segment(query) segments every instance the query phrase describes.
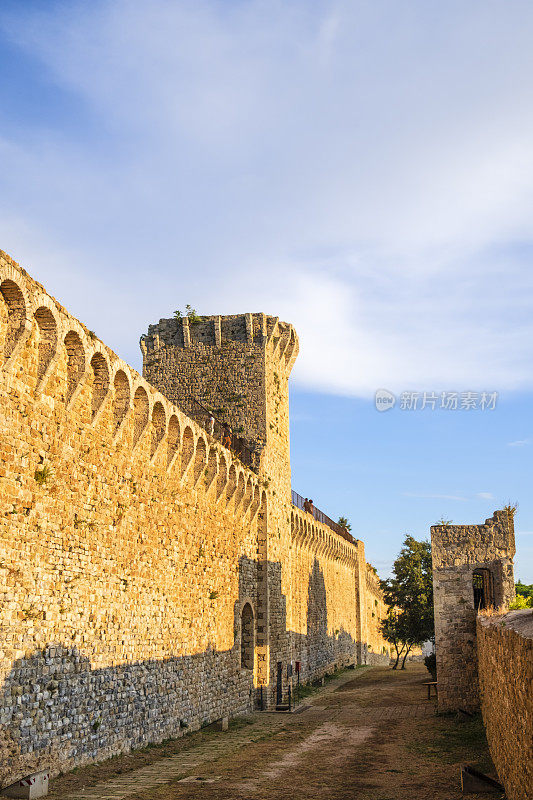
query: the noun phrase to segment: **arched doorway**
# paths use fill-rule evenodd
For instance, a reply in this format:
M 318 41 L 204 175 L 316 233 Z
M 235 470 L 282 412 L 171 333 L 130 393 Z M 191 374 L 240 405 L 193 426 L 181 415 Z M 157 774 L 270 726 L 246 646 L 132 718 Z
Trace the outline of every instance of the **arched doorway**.
M 494 606 L 494 593 L 493 576 L 490 570 L 486 568 L 480 568 L 473 571 L 473 583 L 474 605 L 476 611 Z

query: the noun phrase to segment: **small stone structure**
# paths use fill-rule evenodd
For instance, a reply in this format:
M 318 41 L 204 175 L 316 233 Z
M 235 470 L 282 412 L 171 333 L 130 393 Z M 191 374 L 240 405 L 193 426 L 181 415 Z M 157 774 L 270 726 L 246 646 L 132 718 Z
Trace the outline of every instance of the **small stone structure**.
M 438 705 L 440 712 L 461 709 L 469 711 L 479 709 L 478 672 L 476 650 L 476 619 L 479 609 L 506 606 L 514 599 L 513 559 L 515 551 L 513 510 L 505 509 L 496 512 L 481 525 L 436 525 L 431 527 L 438 694 Z
M 479 683 L 483 718 L 492 759 L 505 789 L 508 800 L 530 800 L 533 796 L 533 609 L 508 612 L 503 615 L 479 615 L 477 621 L 477 644 Z
M 384 609 L 376 577 L 370 577 L 362 543 L 292 505 L 289 448 L 288 378 L 299 347 L 293 327 L 263 314 L 162 321 L 143 337 L 144 378 L 126 364 L 0 250 L 0 788 L 41 770 L 57 772 L 131 750 L 264 705 L 285 702 L 298 660 L 301 680 L 313 679 L 383 647 L 378 625 Z M 223 445 L 194 414 L 197 402 L 210 405 L 241 434 L 247 448 L 238 452 Z

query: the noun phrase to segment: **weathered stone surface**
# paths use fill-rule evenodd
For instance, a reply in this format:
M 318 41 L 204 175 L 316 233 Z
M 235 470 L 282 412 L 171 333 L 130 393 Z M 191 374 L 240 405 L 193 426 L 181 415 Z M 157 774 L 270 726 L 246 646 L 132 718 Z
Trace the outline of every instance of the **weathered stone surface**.
M 171 375 L 177 363 L 162 330 L 145 348 L 171 371 L 161 370 L 161 392 L 122 361 L 5 254 L 0 257 L 0 787 L 46 767 L 53 774 L 251 710 L 261 685 L 269 704 L 276 701 L 278 668 L 281 664 L 281 690 L 286 698 L 292 661 L 300 660 L 309 679 L 337 665 L 353 662 L 364 649 L 381 650 L 377 624 L 383 609 L 374 578 L 368 579 L 362 543 L 348 541 L 291 505 L 288 423 L 288 378 L 298 347 L 292 327 L 264 314 L 212 319 L 213 333 L 182 324 L 172 333 L 194 358 L 179 361 L 180 376 Z M 248 438 L 262 439 L 259 466 L 252 471 L 172 402 L 176 379 L 196 392 L 213 382 L 217 392 L 247 393 L 245 411 L 236 405 L 234 424 L 241 420 Z M 232 355 L 219 363 L 219 349 Z M 253 616 L 243 624 L 247 605 Z
M 502 615 L 488 616 L 479 615 L 477 621 L 477 644 L 479 679 L 482 712 L 492 759 L 505 789 L 508 800 L 529 800 L 533 795 L 533 610 L 519 610 Z

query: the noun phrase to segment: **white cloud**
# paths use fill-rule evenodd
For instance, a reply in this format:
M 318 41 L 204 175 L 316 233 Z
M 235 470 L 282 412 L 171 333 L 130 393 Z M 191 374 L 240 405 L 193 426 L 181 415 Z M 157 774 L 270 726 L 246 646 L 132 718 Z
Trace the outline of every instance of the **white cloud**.
M 442 499 L 456 501 L 466 501 L 467 498 L 460 496 L 455 495 L 439 494 L 430 494 L 410 492 L 402 492 L 402 496 L 408 497 L 424 499 Z
M 521 439 L 523 440 L 519 440 L 513 441 L 508 443 L 508 446 L 513 447 L 521 447 L 530 444 L 531 439 Z
M 476 496 L 481 499 L 489 500 L 493 500 L 495 499 L 493 494 L 489 492 L 478 492 Z
M 41 61 L 48 88 L 64 105 L 70 124 L 21 119 L 22 134 L 5 132 L 0 140 L 2 224 L 0 244 L 34 273 L 122 355 L 138 363 L 137 338 L 148 324 L 188 301 L 205 313 L 265 310 L 295 323 L 302 343 L 294 377 L 308 387 L 369 397 L 379 385 L 393 390 L 514 389 L 532 386 L 533 324 L 529 310 L 532 301 L 533 135 L 533 53 L 530 43 L 533 9 L 530 4 L 413 3 L 409 10 L 386 2 L 250 3 L 182 2 L 167 0 L 102 0 L 94 3 L 47 4 L 44 12 L 20 6 L 2 21 L 14 43 Z

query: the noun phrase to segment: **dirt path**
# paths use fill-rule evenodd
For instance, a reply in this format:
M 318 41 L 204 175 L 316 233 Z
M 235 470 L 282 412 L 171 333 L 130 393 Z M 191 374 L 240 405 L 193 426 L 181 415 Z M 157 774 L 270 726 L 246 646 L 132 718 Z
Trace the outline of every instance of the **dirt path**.
M 286 800 L 342 800 L 409 800 L 419 796 L 427 800 L 458 800 L 462 797 L 459 781 L 459 764 L 469 763 L 493 774 L 480 719 L 463 722 L 452 716 L 435 716 L 433 701 L 427 701 L 423 684 L 428 675 L 423 667 L 414 663 L 404 672 L 393 672 L 387 668 L 366 668 L 346 672 L 306 702 L 309 706 L 303 712 L 289 715 L 257 714 L 249 721 L 237 721 L 227 733 L 204 732 L 66 775 L 54 781 L 52 798 L 134 800 L 176 800 L 207 797 L 211 800 Z

